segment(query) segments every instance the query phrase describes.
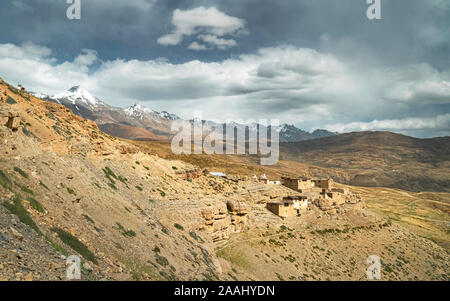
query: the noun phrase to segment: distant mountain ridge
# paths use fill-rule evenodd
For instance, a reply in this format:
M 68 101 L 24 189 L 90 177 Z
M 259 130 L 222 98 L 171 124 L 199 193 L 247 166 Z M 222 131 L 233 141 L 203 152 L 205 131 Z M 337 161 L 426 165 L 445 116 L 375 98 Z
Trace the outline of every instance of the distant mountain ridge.
M 182 118 L 174 114 L 164 111 L 159 112 L 137 103 L 126 108 L 119 108 L 111 106 L 102 101 L 93 95 L 84 87 L 77 85 L 64 92 L 51 96 L 39 93 L 33 93 L 36 97 L 68 107 L 71 111 L 80 116 L 96 122 L 103 131 L 111 135 L 134 140 L 154 140 L 167 139 L 176 134 L 171 131 L 171 122 Z M 316 130 L 311 133 L 300 129 L 293 125 L 283 124 L 278 129 L 280 142 L 296 142 L 320 138 L 333 136 L 337 134 L 322 129 Z M 248 131 L 258 131 L 258 124 L 248 125 L 233 123 L 236 128 L 248 127 Z M 208 124 L 213 125 L 214 123 L 207 121 Z
M 300 129 L 292 125 L 286 124 L 282 124 L 279 130 L 280 136 L 280 142 L 296 142 L 315 139 L 320 138 L 334 136 L 338 134 L 322 129 L 317 129 L 311 133 Z
M 426 139 L 421 139 L 388 132 L 352 132 L 329 137 L 293 143 L 280 143 L 280 153 L 283 160 L 288 160 L 311 164 L 322 167 L 335 169 L 347 173 L 350 177 L 344 181 L 348 184 L 357 186 L 388 187 L 405 189 L 411 191 L 441 191 L 450 192 L 450 137 L 442 137 Z
M 48 101 L 64 105 L 77 115 L 96 122 L 101 130 L 109 134 L 115 136 L 128 139 L 145 140 L 156 140 L 167 139 L 171 134 L 170 126 L 172 121 L 180 118 L 174 114 L 171 114 L 165 111 L 160 112 L 147 108 L 140 104 L 135 104 L 126 108 L 119 108 L 111 106 L 100 100 L 94 96 L 84 87 L 77 85 L 64 92 L 52 96 L 36 93 L 34 95 Z

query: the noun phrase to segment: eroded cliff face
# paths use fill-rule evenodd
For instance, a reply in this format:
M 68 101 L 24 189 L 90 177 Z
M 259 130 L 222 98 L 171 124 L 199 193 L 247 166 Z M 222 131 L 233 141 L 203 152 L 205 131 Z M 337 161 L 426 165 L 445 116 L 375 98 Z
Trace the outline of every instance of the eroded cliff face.
M 205 231 L 211 238 L 215 244 L 223 244 L 228 240 L 231 233 L 238 233 L 247 229 L 250 225 L 250 219 L 248 213 L 248 207 L 241 202 L 229 200 L 210 208 L 206 208 L 201 211 L 203 219 L 198 229 Z

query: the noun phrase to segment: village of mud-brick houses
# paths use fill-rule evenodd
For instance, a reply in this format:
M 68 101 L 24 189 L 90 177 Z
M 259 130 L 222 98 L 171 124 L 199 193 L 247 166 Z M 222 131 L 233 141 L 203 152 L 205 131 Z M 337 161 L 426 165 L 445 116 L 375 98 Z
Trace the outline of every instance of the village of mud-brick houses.
M 297 194 L 284 197 L 282 201 L 274 202 L 268 202 L 266 206 L 268 210 L 280 217 L 285 218 L 297 216 L 301 216 L 303 212 L 310 209 L 312 205 L 317 207 L 326 213 L 333 215 L 338 213 L 342 206 L 362 207 L 365 207 L 359 195 L 352 193 L 346 188 L 336 188 L 333 179 L 313 179 L 305 177 L 283 177 L 281 182 L 268 180 L 264 175 L 259 179 L 269 185 L 283 185 L 298 193 Z
M 268 213 L 278 217 L 283 220 L 300 221 L 305 219 L 309 220 L 312 216 L 319 218 L 323 213 L 331 217 L 332 216 L 343 214 L 350 210 L 360 211 L 366 207 L 360 196 L 349 191 L 348 188 L 338 188 L 332 179 L 312 179 L 304 177 L 284 177 L 280 180 L 276 180 L 268 179 L 266 175 L 262 175 L 261 177 L 253 176 L 252 181 L 267 186 L 284 186 L 283 193 L 286 196 L 281 196 L 276 192 L 270 200 L 262 201 L 257 204 L 263 204 Z M 228 240 L 230 233 L 241 232 L 249 226 L 250 222 L 250 209 L 249 204 L 235 200 L 228 200 L 227 202 L 201 210 L 202 222 L 199 230 L 205 230 L 210 234 L 214 243 L 220 244 Z M 218 175 L 223 178 L 237 182 L 242 180 L 247 181 L 247 177 L 241 178 L 237 176 L 231 177 L 221 173 L 210 173 L 204 169 L 203 174 L 208 175 Z M 189 178 L 198 176 L 202 171 L 196 173 L 190 172 L 182 175 Z
M 281 177 L 281 180 L 273 179 L 269 179 L 265 174 L 259 177 L 253 175 L 252 180 L 268 186 L 277 185 L 281 185 L 286 187 L 293 191 L 290 195 L 284 197 L 278 201 L 271 201 L 266 203 L 266 208 L 274 214 L 282 218 L 299 217 L 306 211 L 310 210 L 313 205 L 325 213 L 332 215 L 339 214 L 341 209 L 345 210 L 345 207 L 350 207 L 357 210 L 364 209 L 364 203 L 359 195 L 351 192 L 348 188 L 340 188 L 336 187 L 335 182 L 330 178 L 286 177 Z M 210 175 L 231 179 L 226 174 L 197 169 L 192 171 L 180 171 L 176 173 L 185 180 L 194 179 L 202 175 Z M 227 203 L 228 210 L 235 211 L 231 207 L 235 207 Z M 239 177 L 234 177 L 235 182 L 242 179 Z M 246 207 L 240 203 L 240 207 Z

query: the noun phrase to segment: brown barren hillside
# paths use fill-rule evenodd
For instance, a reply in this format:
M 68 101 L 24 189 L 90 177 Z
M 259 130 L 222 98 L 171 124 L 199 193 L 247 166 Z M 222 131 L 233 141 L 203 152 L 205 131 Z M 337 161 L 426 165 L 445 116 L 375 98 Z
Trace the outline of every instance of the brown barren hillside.
M 75 115 L 66 107 L 39 99 L 0 80 L 0 247 L 0 280 L 65 280 L 66 256 L 79 255 L 82 261 L 82 280 L 366 280 L 367 256 L 376 254 L 382 258 L 382 280 L 448 280 L 450 256 L 446 249 L 406 228 L 395 220 L 387 218 L 385 212 L 373 213 L 365 200 L 352 193 L 345 203 L 328 205 L 311 201 L 303 215 L 283 219 L 266 209 L 266 203 L 299 193 L 279 185 L 266 185 L 251 179 L 220 178 L 204 174 L 196 164 L 150 154 L 147 148 L 121 140 L 101 132 L 95 123 Z M 239 173 L 247 168 L 256 168 L 253 162 L 240 163 Z M 273 169 L 290 168 L 288 163 Z M 426 197 L 435 199 L 446 198 L 440 195 Z M 447 218 L 436 215 L 430 219 Z M 215 159 L 208 165 L 214 167 Z
M 376 187 L 389 187 L 405 189 L 411 191 L 450 191 L 450 137 L 446 137 L 427 139 L 419 139 L 388 132 L 357 132 L 295 143 L 282 143 L 280 147 L 282 159 L 306 163 L 327 168 L 345 171 L 350 177 L 346 184 Z

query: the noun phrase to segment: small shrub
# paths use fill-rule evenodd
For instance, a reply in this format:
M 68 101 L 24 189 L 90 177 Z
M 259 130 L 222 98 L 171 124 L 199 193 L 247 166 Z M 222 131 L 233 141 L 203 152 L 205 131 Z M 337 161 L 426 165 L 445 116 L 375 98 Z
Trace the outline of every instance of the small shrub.
M 156 262 L 162 266 L 166 267 L 169 263 L 168 259 L 166 257 L 162 256 L 157 253 L 155 253 L 156 255 Z
M 8 95 L 6 102 L 8 104 L 17 104 L 17 103 L 14 99 L 9 96 Z
M 191 231 L 190 233 L 189 231 L 189 234 L 193 239 L 198 240 L 199 240 L 199 238 L 195 232 Z
M 47 190 L 49 190 L 49 188 L 41 181 L 40 180 L 39 185 L 43 187 Z
M 28 200 L 30 204 L 31 207 L 35 210 L 41 213 L 44 213 L 45 211 L 43 207 L 37 200 L 33 198 L 29 198 Z
M 75 237 L 69 233 L 59 228 L 54 228 L 50 229 L 54 232 L 57 233 L 58 237 L 66 244 L 85 258 L 85 259 L 97 264 L 97 261 L 94 254 L 79 240 Z
M 3 206 L 7 209 L 13 214 L 17 216 L 21 222 L 29 226 L 33 229 L 39 234 L 42 235 L 42 233 L 32 219 L 30 215 L 27 210 L 23 207 L 21 199 L 17 196 L 13 201 L 13 203 L 3 203 Z
M 276 273 L 275 273 L 277 277 L 280 281 L 286 281 L 284 279 L 280 274 Z
M 95 224 L 94 220 L 87 215 L 85 214 L 81 215 L 89 222 L 93 224 Z
M 111 182 L 107 184 L 116 191 L 117 187 L 115 185 L 115 180 L 117 180 L 125 184 L 126 184 L 127 180 L 126 178 L 120 176 L 116 176 L 116 174 L 108 167 L 104 167 L 106 168 L 102 169 L 105 175 L 108 179 Z
M 163 191 L 159 189 L 157 190 L 159 191 L 161 196 L 164 197 L 166 196 L 166 193 Z
M 72 195 L 75 195 L 75 191 L 72 189 L 68 187 L 66 188 L 68 193 Z
M 34 192 L 32 190 L 25 186 L 21 185 L 16 182 L 14 182 L 14 186 L 15 185 L 18 187 L 24 192 L 31 195 L 34 195 Z
M 179 224 L 175 223 L 174 226 L 176 228 L 182 231 L 184 231 L 184 227 Z
M 114 190 L 117 190 L 117 188 L 114 183 L 110 183 L 112 182 L 106 184 Z
M 140 190 L 138 191 L 143 191 L 143 188 L 140 186 L 136 186 L 136 189 Z
M 8 177 L 4 172 L 0 170 L 0 185 L 4 187 L 6 189 L 12 191 L 12 183 L 10 179 Z
M 115 223 L 117 224 L 118 228 L 125 237 L 136 237 L 136 233 L 132 230 L 126 230 L 119 222 Z

